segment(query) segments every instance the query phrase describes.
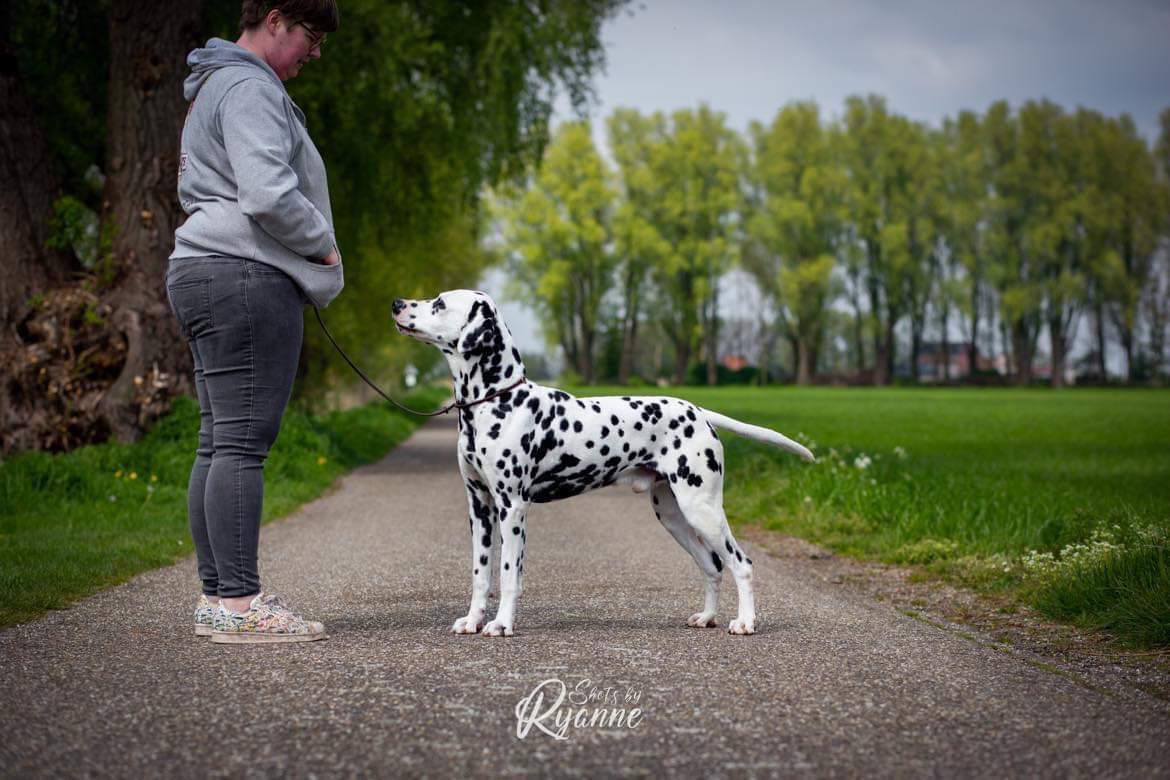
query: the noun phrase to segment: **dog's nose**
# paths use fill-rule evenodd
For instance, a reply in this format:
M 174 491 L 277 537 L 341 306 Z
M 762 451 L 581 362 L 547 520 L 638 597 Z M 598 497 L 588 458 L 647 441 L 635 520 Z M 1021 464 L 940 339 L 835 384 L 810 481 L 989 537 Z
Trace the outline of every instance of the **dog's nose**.
M 406 308 L 406 304 L 404 300 L 400 299 L 396 299 L 392 305 L 392 311 L 394 315 L 396 315 Z

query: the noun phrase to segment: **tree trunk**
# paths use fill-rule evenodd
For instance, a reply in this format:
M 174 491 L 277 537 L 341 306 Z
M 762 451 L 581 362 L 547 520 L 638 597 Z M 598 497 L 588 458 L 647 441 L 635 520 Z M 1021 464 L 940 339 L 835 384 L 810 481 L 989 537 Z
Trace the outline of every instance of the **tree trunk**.
M 812 374 L 810 370 L 810 346 L 806 339 L 800 338 L 794 339 L 796 350 L 797 363 L 796 374 L 796 384 L 804 386 L 811 384 Z
M 889 380 L 887 372 L 887 360 L 885 336 L 885 324 L 880 316 L 881 308 L 880 298 L 875 288 L 871 284 L 871 315 L 874 319 L 874 331 L 873 335 L 874 347 L 874 367 L 873 384 L 878 386 L 887 384 Z
M 914 384 L 918 384 L 920 379 L 918 360 L 921 349 L 921 332 L 922 328 L 920 319 L 915 316 L 911 316 L 911 345 L 910 366 L 911 378 Z
M 593 346 L 594 334 L 587 327 L 582 327 L 578 369 L 581 375 L 582 381 L 585 385 L 592 385 L 594 380 L 593 351 Z
M 676 360 L 674 381 L 677 386 L 685 385 L 687 378 L 687 372 L 690 356 L 690 340 L 689 336 L 675 336 Z
M 1032 340 L 1026 321 L 1020 320 L 1012 324 L 1012 335 L 1013 351 L 1016 361 L 1015 384 L 1023 386 L 1031 384 L 1033 355 L 1032 348 Z
M 1067 350 L 1066 339 L 1061 327 L 1061 317 L 1049 318 L 1049 327 L 1052 353 L 1050 387 L 1059 388 L 1064 386 L 1064 376 L 1067 357 Z
M 707 305 L 708 311 L 705 324 L 706 350 L 706 377 L 708 386 L 718 385 L 717 360 L 718 323 L 717 315 L 718 289 L 716 280 L 711 280 L 711 297 Z
M 1135 371 L 1136 367 L 1135 362 L 1134 351 L 1135 343 L 1133 329 L 1128 327 L 1122 327 L 1120 335 L 1121 340 L 1126 359 L 1126 373 L 1127 383 L 1132 384 L 1135 380 Z
M 850 297 L 854 313 L 853 332 L 855 367 L 855 371 L 859 376 L 865 369 L 866 363 L 865 359 L 863 329 L 863 314 L 858 293 L 860 286 L 858 274 L 850 273 Z
M 31 298 L 62 284 L 75 267 L 67 253 L 46 248 L 53 201 L 59 191 L 50 160 L 48 145 L 25 86 L 9 31 L 9 10 L 5 4 L 0 10 L 0 183 L 0 291 L 0 376 L 6 381 L 0 382 L 0 453 L 37 446 L 39 442 L 31 429 L 17 431 L 16 421 L 31 422 L 29 418 L 40 418 L 29 407 L 44 404 L 38 393 L 27 393 L 14 378 L 17 364 L 28 362 L 17 358 L 25 346 L 18 327 L 32 313 Z
M 942 381 L 949 384 L 951 377 L 950 373 L 949 356 L 950 348 L 948 328 L 949 320 L 949 306 L 943 305 L 941 315 L 941 338 L 942 360 Z
M 881 385 L 890 385 L 893 381 L 895 373 L 895 327 L 896 319 L 892 312 L 887 312 L 884 330 L 882 352 L 883 367 Z
M 1107 378 L 1106 371 L 1106 355 L 1105 318 L 1104 303 L 1098 302 L 1095 314 L 1095 336 L 1097 344 L 1097 359 L 1100 381 L 1104 382 Z
M 633 372 L 632 369 L 637 343 L 638 307 L 638 295 L 636 289 L 631 289 L 633 282 L 627 278 L 626 287 L 626 299 L 625 312 L 623 320 L 622 349 L 619 364 L 618 382 L 623 385 L 627 384 Z
M 179 137 L 186 110 L 181 88 L 186 73 L 185 56 L 199 41 L 203 2 L 199 0 L 112 0 L 109 7 L 110 63 L 106 151 L 108 176 L 104 192 L 103 221 L 114 229 L 114 260 L 119 276 L 115 288 L 103 298 L 114 309 L 110 319 L 126 340 L 125 362 L 117 379 L 101 401 L 100 410 L 115 440 L 126 443 L 139 437 L 151 419 L 167 410 L 168 397 L 175 387 L 190 388 L 191 357 L 167 303 L 163 280 L 175 230 L 183 218 L 175 193 Z
M 969 376 L 979 370 L 979 292 L 976 290 L 971 292 L 971 343 L 966 346 L 966 372 Z

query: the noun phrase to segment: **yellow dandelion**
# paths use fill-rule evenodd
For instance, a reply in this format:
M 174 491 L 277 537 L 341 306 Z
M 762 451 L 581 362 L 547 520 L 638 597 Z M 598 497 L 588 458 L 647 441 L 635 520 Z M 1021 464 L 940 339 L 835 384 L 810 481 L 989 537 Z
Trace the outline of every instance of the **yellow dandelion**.
M 152 482 L 158 482 L 158 478 L 156 474 L 152 474 L 150 478 L 151 483 Z
M 323 456 L 319 456 L 317 460 L 318 465 L 324 465 L 327 463 L 327 459 Z
M 137 478 L 137 473 L 135 472 L 130 472 L 131 473 L 127 477 L 131 480 L 136 480 Z
M 114 473 L 114 477 L 117 478 L 121 478 L 124 472 L 120 469 Z

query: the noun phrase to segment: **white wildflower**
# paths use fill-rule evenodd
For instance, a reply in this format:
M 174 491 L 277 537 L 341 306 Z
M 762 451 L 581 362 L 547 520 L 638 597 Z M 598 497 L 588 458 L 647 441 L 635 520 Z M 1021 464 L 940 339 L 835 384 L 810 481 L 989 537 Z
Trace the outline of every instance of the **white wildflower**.
M 863 454 L 854 459 L 854 465 L 857 469 L 862 470 L 866 469 L 871 465 L 872 461 L 870 457 L 864 454 Z

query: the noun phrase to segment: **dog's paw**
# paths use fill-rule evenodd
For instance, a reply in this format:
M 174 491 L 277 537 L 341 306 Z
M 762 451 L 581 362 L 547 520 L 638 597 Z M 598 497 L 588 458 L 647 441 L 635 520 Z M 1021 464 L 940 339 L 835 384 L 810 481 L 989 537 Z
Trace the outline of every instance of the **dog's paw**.
M 513 636 L 513 630 L 512 626 L 493 620 L 483 628 L 483 635 L 488 636 Z
M 736 619 L 731 622 L 728 630 L 730 634 L 741 635 L 749 635 L 755 633 L 755 617 L 748 619 Z
M 688 618 L 687 622 L 688 626 L 700 628 L 708 628 L 717 626 L 714 612 L 702 612 L 694 614 Z
M 483 626 L 483 620 L 482 616 L 478 618 L 470 614 L 457 620 L 452 627 L 452 632 L 456 634 L 473 634 L 478 633 Z

